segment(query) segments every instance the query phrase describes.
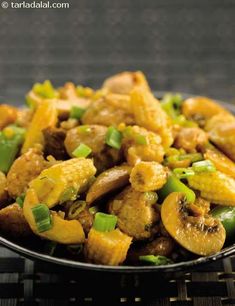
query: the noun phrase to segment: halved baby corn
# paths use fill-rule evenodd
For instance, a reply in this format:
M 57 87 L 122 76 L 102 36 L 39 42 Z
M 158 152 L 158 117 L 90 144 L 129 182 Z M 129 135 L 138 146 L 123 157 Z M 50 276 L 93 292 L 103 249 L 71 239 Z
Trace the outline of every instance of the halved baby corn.
M 52 226 L 51 228 L 43 232 L 39 232 L 37 226 L 34 215 L 32 209 L 38 205 L 39 201 L 34 189 L 28 189 L 25 199 L 23 207 L 23 212 L 24 216 L 28 223 L 31 229 L 35 234 L 40 236 L 43 238 L 57 242 L 63 244 L 76 244 L 83 243 L 85 239 L 85 236 L 83 228 L 81 224 L 78 220 L 65 220 L 56 212 L 51 211 L 50 213 Z
M 96 230 L 92 228 L 89 233 L 85 248 L 86 256 L 89 261 L 93 263 L 107 265 L 118 265 L 124 262 L 125 259 L 132 240 L 132 238 L 127 235 L 123 233 L 118 229 L 108 232 L 101 232 Z
M 136 123 L 141 126 L 160 135 L 162 139 L 162 143 L 164 147 L 168 147 L 173 143 L 173 138 L 170 120 L 168 116 L 162 109 L 158 100 L 154 97 L 152 93 L 142 88 L 135 88 L 131 93 L 131 105 L 135 120 Z
M 196 173 L 195 175 L 188 177 L 188 182 L 190 187 L 197 190 L 201 192 L 201 196 L 206 199 L 213 203 L 222 205 L 226 205 L 235 206 L 235 181 L 234 179 L 219 171 L 214 172 L 208 172 Z
M 209 160 L 215 165 L 216 169 L 234 178 L 235 180 L 235 163 L 225 155 L 214 147 L 212 146 L 206 150 L 204 154 L 204 158 Z
M 75 199 L 77 194 L 83 190 L 87 185 L 96 172 L 96 168 L 95 168 L 91 159 L 79 158 L 75 158 L 57 164 L 47 169 L 43 170 L 39 176 L 35 179 L 30 182 L 29 186 L 35 190 L 40 201 L 45 204 L 50 208 L 56 205 L 56 204 Z
M 28 149 L 33 147 L 36 144 L 43 144 L 44 139 L 43 138 L 42 130 L 48 127 L 53 127 L 56 125 L 57 119 L 57 111 L 56 106 L 54 101 L 48 100 L 43 100 L 38 107 L 35 113 L 31 122 L 28 130 L 27 131 L 25 141 L 22 148 L 22 153 L 25 153 Z
M 158 190 L 159 189 L 166 183 L 167 179 L 168 171 L 167 173 L 167 168 L 164 168 L 160 163 L 154 162 L 142 162 L 144 161 L 137 163 L 133 168 L 131 172 L 130 178 L 130 182 L 133 188 L 138 191 L 143 192 Z

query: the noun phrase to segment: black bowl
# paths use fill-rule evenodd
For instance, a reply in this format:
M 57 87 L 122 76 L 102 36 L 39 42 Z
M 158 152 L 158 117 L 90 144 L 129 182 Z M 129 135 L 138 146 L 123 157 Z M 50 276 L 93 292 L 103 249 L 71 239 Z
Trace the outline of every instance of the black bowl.
M 39 251 L 31 245 L 23 245 L 0 235 L 0 243 L 6 247 L 26 257 L 35 261 L 42 261 L 44 265 L 46 264 L 53 265 L 57 265 L 58 269 L 62 268 L 62 269 L 66 268 L 67 271 L 74 271 L 82 273 L 96 273 L 102 272 L 106 274 L 113 273 L 124 273 L 133 274 L 154 273 L 155 276 L 160 279 L 168 279 L 180 276 L 182 273 L 189 272 L 195 269 L 200 265 L 213 263 L 213 262 L 231 255 L 235 253 L 235 244 L 230 245 L 219 252 L 213 255 L 204 257 L 200 257 L 196 259 L 181 262 L 163 266 L 110 266 L 93 264 L 85 263 L 77 261 L 64 258 L 56 257 L 47 255 Z M 217 101 L 222 105 L 234 113 L 235 113 L 235 106 L 224 102 Z M 156 96 L 160 98 L 163 96 L 164 92 L 156 92 Z M 186 98 L 193 95 L 183 94 L 183 97 Z

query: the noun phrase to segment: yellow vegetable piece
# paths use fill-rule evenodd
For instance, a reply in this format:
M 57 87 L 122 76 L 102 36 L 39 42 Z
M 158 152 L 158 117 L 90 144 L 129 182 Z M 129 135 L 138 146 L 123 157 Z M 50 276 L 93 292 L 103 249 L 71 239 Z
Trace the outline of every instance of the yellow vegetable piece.
M 138 191 L 143 192 L 158 190 L 159 189 L 166 183 L 167 179 L 167 175 L 168 173 L 167 168 L 164 168 L 160 163 L 154 162 L 138 162 L 133 168 L 131 172 L 130 178 L 130 182 L 133 188 Z
M 89 261 L 93 263 L 107 265 L 118 265 L 122 263 L 125 259 L 132 240 L 132 238 L 127 235 L 123 233 L 118 229 L 108 232 L 100 232 L 92 228 L 89 233 L 85 249 L 86 255 Z
M 56 125 L 57 121 L 57 113 L 56 106 L 54 102 L 50 100 L 43 100 L 39 105 L 35 112 L 28 130 L 26 134 L 25 141 L 22 148 L 22 153 L 25 153 L 28 149 L 33 147 L 36 144 L 42 144 L 43 146 L 44 139 L 43 137 L 42 130 L 49 127 L 53 127 Z
M 162 221 L 166 229 L 171 236 L 181 245 L 186 249 L 196 254 L 204 256 L 210 255 L 215 253 L 221 250 L 225 241 L 226 234 L 223 226 L 220 221 L 211 217 L 207 215 L 199 217 L 190 216 L 190 207 L 188 208 L 185 202 L 185 197 L 183 193 L 174 192 L 169 195 L 164 201 L 161 208 L 161 215 Z
M 6 201 L 8 197 L 7 186 L 7 181 L 6 177 L 4 173 L 0 171 L 0 204 L 5 201 Z
M 136 87 L 131 93 L 131 105 L 137 125 L 141 126 L 160 135 L 162 139 L 162 142 L 165 148 L 168 148 L 173 142 L 173 137 L 171 127 L 171 121 L 167 114 L 162 110 L 160 103 L 153 95 L 150 91 L 145 90 L 142 88 Z
M 220 113 L 224 113 L 224 114 L 228 113 L 223 107 L 218 104 L 213 100 L 206 97 L 202 97 L 198 96 L 199 97 L 192 97 L 185 100 L 182 105 L 182 109 L 181 109 L 183 114 L 187 119 L 191 119 L 194 120 L 200 124 L 200 126 L 204 126 L 208 119 Z
M 15 107 L 5 104 L 0 104 L 0 130 L 7 126 L 8 125 L 15 122 L 17 118 L 18 111 Z
M 103 84 L 103 88 L 108 90 L 111 92 L 121 94 L 129 94 L 134 87 L 141 87 L 145 89 L 145 90 L 150 90 L 148 83 L 144 74 L 140 71 L 133 72 L 125 71 L 126 72 L 119 73 L 110 77 L 105 80 Z
M 228 157 L 218 150 L 216 148 L 212 147 L 213 148 L 208 148 L 204 154 L 205 159 L 207 159 L 211 161 L 215 166 L 218 170 L 234 178 L 235 178 L 235 163 L 231 160 Z
M 229 206 L 235 206 L 235 181 L 234 179 L 219 171 L 214 172 L 205 172 L 197 173 L 194 175 L 187 178 L 190 187 L 199 191 L 200 191 L 202 197 L 211 202 L 217 204 Z
M 35 190 L 40 202 L 47 204 L 49 208 L 50 208 L 63 201 L 66 194 L 71 194 L 71 199 L 75 199 L 77 194 L 82 191 L 88 184 L 90 180 L 95 174 L 96 170 L 91 159 L 79 158 L 75 158 L 54 165 L 51 167 L 42 171 L 40 175 L 35 179 L 30 182 L 29 186 Z
M 53 225 L 51 229 L 47 231 L 39 233 L 37 230 L 37 226 L 31 209 L 38 205 L 39 201 L 36 193 L 33 189 L 29 189 L 26 194 L 23 208 L 23 212 L 26 219 L 31 229 L 35 234 L 47 239 L 63 244 L 74 244 L 83 243 L 85 239 L 85 235 L 82 227 L 79 221 L 75 220 L 68 221 L 63 219 L 55 212 L 51 212 L 52 224 Z
M 209 132 L 209 137 L 212 142 L 222 151 L 230 158 L 234 161 L 235 161 L 235 120 L 232 122 L 222 123 L 214 126 Z
M 120 165 L 122 166 L 117 166 L 109 169 L 103 172 L 97 177 L 95 181 L 91 186 L 86 196 L 86 201 L 88 205 L 95 201 L 97 199 L 112 191 L 116 190 L 119 188 L 123 187 L 129 183 L 129 178 L 131 169 L 132 168 L 126 165 Z

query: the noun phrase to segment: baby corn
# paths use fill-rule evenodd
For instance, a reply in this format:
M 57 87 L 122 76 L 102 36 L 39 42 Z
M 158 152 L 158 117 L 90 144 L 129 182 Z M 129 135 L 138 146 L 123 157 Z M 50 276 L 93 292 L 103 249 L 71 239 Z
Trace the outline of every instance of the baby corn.
M 217 126 L 212 129 L 209 133 L 210 140 L 214 143 L 230 158 L 234 161 L 235 161 L 235 120 L 234 122 L 230 122 L 223 124 Z
M 76 198 L 77 193 L 82 191 L 86 187 L 90 179 L 96 174 L 96 170 L 91 159 L 79 158 L 75 158 L 57 164 L 47 169 L 43 170 L 39 176 L 35 179 L 30 182 L 29 186 L 35 190 L 39 199 L 41 203 L 47 204 L 49 208 L 53 207 L 57 204 Z
M 235 206 L 235 181 L 234 179 L 219 171 L 214 172 L 207 172 L 197 173 L 193 176 L 187 178 L 190 187 L 200 191 L 202 197 L 211 202 L 216 204 L 225 205 Z
M 152 94 L 152 93 L 142 88 L 135 88 L 131 93 L 131 104 L 132 110 L 134 114 L 135 121 L 138 125 L 143 127 L 160 135 L 162 139 L 162 143 L 164 147 L 168 147 L 173 143 L 173 139 L 170 120 L 166 113 L 162 109 L 159 102 Z
M 133 188 L 138 191 L 143 192 L 158 190 L 159 189 L 166 183 L 167 179 L 167 170 L 160 164 L 156 162 L 138 162 L 133 168 L 130 175 L 130 182 Z
M 43 144 L 44 139 L 43 138 L 42 130 L 48 127 L 52 127 L 56 125 L 57 119 L 57 111 L 56 106 L 54 101 L 48 100 L 44 100 L 38 107 L 34 115 L 26 135 L 25 141 L 22 148 L 22 153 L 25 153 L 28 149 L 33 147 L 36 144 Z
M 132 240 L 132 238 L 123 233 L 118 229 L 108 232 L 101 232 L 96 230 L 92 228 L 89 233 L 85 249 L 86 255 L 89 261 L 93 263 L 99 264 L 110 265 L 118 265 L 122 263 L 125 259 Z

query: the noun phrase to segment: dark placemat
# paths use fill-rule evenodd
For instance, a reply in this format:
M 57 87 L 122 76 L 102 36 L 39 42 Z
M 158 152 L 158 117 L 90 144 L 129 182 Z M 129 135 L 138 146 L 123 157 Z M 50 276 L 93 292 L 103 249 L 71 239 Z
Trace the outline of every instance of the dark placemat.
M 23 258 L 16 254 L 2 247 L 0 249 L 0 306 L 16 306 L 23 305 L 36 306 L 97 305 L 157 305 L 166 306 L 170 305 L 179 306 L 218 306 L 225 305 L 230 306 L 235 305 L 235 288 L 234 284 L 235 276 L 235 257 L 227 258 L 209 265 L 203 266 L 191 273 L 184 274 L 177 279 L 173 279 L 169 281 L 156 280 L 152 274 L 111 274 L 107 275 L 100 273 L 92 275 L 92 273 L 82 273 L 77 270 L 71 271 L 65 269 L 59 266 L 49 265 L 44 262 L 36 262 Z

